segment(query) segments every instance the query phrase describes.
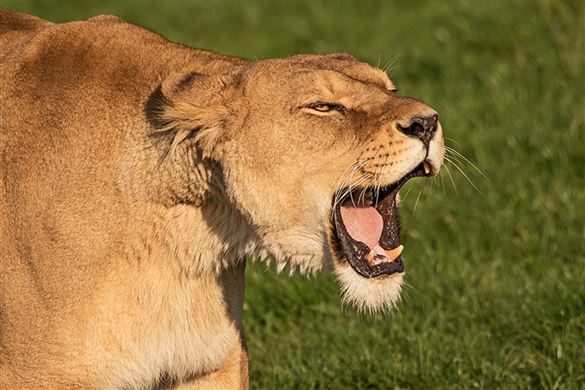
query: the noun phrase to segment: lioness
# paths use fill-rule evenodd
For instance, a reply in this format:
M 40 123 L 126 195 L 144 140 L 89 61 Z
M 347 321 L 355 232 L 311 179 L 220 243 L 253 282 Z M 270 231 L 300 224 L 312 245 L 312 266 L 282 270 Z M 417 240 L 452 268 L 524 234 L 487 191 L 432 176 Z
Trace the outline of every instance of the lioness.
M 392 306 L 399 297 L 403 271 L 397 209 L 397 192 L 409 177 L 437 175 L 443 159 L 442 131 L 436 111 L 415 99 L 399 96 L 386 73 L 346 54 L 300 55 L 282 59 L 248 61 L 182 46 L 112 16 L 100 16 L 81 22 L 55 24 L 27 15 L 0 10 L 0 389 L 123 389 L 153 385 L 182 389 L 247 388 L 247 357 L 242 328 L 245 257 L 267 259 L 307 274 L 331 268 L 339 279 L 345 300 L 370 311 Z

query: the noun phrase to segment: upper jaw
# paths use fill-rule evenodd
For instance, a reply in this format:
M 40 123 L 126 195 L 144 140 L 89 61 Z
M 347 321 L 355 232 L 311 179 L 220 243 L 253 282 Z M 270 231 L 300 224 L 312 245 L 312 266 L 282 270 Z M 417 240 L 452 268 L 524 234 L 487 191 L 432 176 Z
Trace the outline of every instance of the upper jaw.
M 421 167 L 422 165 L 422 169 L 424 174 L 418 176 L 437 176 L 439 173 L 441 165 L 441 163 L 439 160 L 438 162 L 434 155 L 432 159 L 430 155 L 427 155 L 427 156 L 424 161 L 415 168 L 415 170 Z
M 431 171 L 430 176 L 436 176 L 439 172 L 443 162 L 444 156 L 444 143 L 442 135 L 442 127 L 439 121 L 437 124 L 437 129 L 435 135 L 428 145 L 425 160 L 430 165 Z

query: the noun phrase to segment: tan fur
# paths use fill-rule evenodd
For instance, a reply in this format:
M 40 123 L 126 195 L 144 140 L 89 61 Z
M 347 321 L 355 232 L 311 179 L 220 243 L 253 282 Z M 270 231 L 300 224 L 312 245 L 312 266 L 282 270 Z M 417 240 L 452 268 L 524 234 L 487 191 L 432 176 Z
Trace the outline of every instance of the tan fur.
M 154 383 L 177 388 L 247 388 L 247 358 L 242 326 L 245 257 L 269 259 L 307 273 L 335 267 L 347 300 L 371 308 L 392 304 L 399 297 L 401 275 L 370 284 L 327 250 L 331 203 L 337 190 L 371 173 L 360 185 L 391 184 L 419 164 L 426 155 L 421 142 L 399 132 L 395 126 L 415 114 L 428 114 L 433 110 L 419 102 L 389 92 L 394 86 L 384 73 L 348 55 L 304 56 L 252 62 L 180 46 L 110 15 L 58 25 L 30 16 L 0 10 L 0 389 L 85 389 L 138 388 Z M 336 101 L 348 107 L 347 114 L 316 112 L 306 106 L 315 101 Z M 437 172 L 443 156 L 440 128 L 428 154 Z M 372 285 L 372 300 L 359 292 Z M 349 170 L 357 161 L 365 162 L 360 170 Z

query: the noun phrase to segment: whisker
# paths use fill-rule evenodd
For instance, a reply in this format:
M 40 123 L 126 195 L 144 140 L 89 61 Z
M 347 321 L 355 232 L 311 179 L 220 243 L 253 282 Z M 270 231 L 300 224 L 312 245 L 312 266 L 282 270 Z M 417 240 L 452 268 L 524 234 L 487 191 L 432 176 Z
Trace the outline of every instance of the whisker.
M 445 194 L 445 190 L 444 181 L 442 175 L 438 175 L 431 178 L 430 184 L 435 186 L 439 189 L 442 190 L 443 194 Z
M 458 194 L 458 191 L 456 186 L 449 168 L 448 165 L 444 165 L 444 169 L 445 168 L 451 182 L 456 194 Z
M 358 207 L 357 206 L 353 197 L 353 191 L 357 186 L 366 181 L 369 179 L 369 175 L 372 175 L 368 173 L 367 175 L 364 175 L 358 180 L 351 185 L 349 189 L 349 195 L 351 200 L 354 207 Z
M 388 72 L 397 61 L 399 57 L 399 55 L 395 55 L 390 61 L 388 61 L 382 70 L 384 71 L 382 72 Z
M 382 172 L 378 171 L 377 172 L 376 179 L 374 188 L 375 194 L 375 207 L 377 207 L 380 199 L 381 184 Z M 386 156 L 383 164 L 382 167 L 385 167 L 388 159 L 388 156 Z
M 353 198 L 353 191 L 355 187 L 366 181 L 370 179 L 372 175 L 371 173 L 365 173 L 359 177 L 356 181 L 351 184 L 351 186 L 342 191 L 337 193 L 335 197 L 333 206 L 330 210 L 331 214 L 341 201 L 349 195 L 355 207 L 355 201 Z
M 446 195 L 447 191 L 446 193 L 446 187 L 445 182 L 444 175 L 439 175 L 438 178 L 440 178 L 441 183 L 442 187 L 443 194 Z
M 467 164 L 471 165 L 477 172 L 487 180 L 490 181 L 490 180 L 484 173 L 481 169 L 480 169 L 471 161 L 458 151 L 446 145 L 445 149 L 455 156 L 457 156 L 464 160 Z
M 455 139 L 445 136 L 444 135 L 444 139 L 449 141 L 455 144 L 460 147 L 461 146 Z
M 350 179 L 354 172 L 362 167 L 365 163 L 365 162 L 360 161 L 356 161 L 348 165 L 338 179 L 336 184 L 336 188 L 339 190 L 343 189 L 345 187 L 345 183 Z M 351 168 L 351 171 L 346 176 L 346 174 Z
M 402 201 L 404 202 L 406 198 L 412 189 L 412 186 L 409 186 L 407 190 L 405 195 L 403 196 L 401 196 Z
M 340 177 L 336 186 L 337 190 L 336 191 L 336 196 L 338 195 L 340 191 L 344 191 L 347 183 L 350 181 L 356 171 L 360 169 L 363 164 L 362 162 L 358 161 L 357 161 L 348 166 L 344 172 Z M 351 171 L 346 176 L 346 173 L 349 168 L 351 168 Z
M 474 188 L 478 193 L 482 194 L 482 193 L 479 189 L 468 176 L 453 160 L 446 160 L 449 162 L 459 171 Z
M 360 204 L 364 204 L 365 199 L 365 195 L 367 188 L 365 187 L 363 187 L 361 192 L 358 198 L 358 203 Z
M 422 193 L 423 191 L 423 189 L 420 189 L 419 192 L 418 196 L 415 203 L 412 214 L 414 216 L 416 209 Z

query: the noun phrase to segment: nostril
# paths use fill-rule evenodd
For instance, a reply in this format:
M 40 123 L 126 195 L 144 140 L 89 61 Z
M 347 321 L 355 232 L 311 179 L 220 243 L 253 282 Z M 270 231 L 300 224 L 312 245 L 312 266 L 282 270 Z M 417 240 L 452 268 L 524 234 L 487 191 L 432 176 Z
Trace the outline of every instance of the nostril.
M 436 130 L 436 126 L 438 121 L 438 114 L 432 114 L 434 115 L 424 117 L 420 116 L 414 117 L 410 120 L 410 126 L 404 127 L 399 124 L 397 126 L 400 131 L 407 135 L 415 137 L 420 139 L 427 144 L 433 136 Z
M 434 115 L 423 117 L 416 117 L 412 118 L 411 123 L 414 124 L 419 124 L 425 132 L 429 132 L 435 130 L 438 119 L 438 114 L 432 114 Z
M 400 130 L 406 134 L 408 135 L 415 136 L 420 138 L 424 133 L 424 128 L 422 124 L 417 121 L 413 121 L 410 126 L 406 127 L 402 127 L 399 125 Z

